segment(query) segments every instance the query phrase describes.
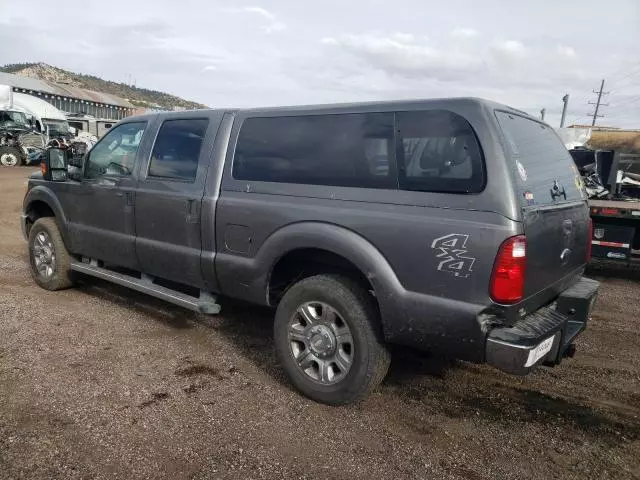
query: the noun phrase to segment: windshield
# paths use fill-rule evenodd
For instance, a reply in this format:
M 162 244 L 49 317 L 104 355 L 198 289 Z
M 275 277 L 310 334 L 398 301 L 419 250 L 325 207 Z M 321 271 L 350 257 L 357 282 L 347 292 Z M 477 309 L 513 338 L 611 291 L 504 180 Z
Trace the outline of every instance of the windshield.
M 57 137 L 66 136 L 70 135 L 68 122 L 64 121 L 60 121 L 44 120 L 44 125 L 48 128 L 50 137 Z
M 0 127 L 11 128 L 30 128 L 24 113 L 15 111 L 0 111 Z

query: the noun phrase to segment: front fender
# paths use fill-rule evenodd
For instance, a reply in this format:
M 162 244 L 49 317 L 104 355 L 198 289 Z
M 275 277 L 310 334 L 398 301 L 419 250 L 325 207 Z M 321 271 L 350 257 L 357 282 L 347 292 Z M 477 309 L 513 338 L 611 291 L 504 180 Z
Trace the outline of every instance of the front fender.
M 36 185 L 27 192 L 23 201 L 23 218 L 29 218 L 29 213 L 32 209 L 33 204 L 36 202 L 41 202 L 47 205 L 53 212 L 55 216 L 56 222 L 61 232 L 65 245 L 69 248 L 68 220 L 60 202 L 51 189 L 44 185 Z M 34 218 L 30 218 L 31 222 L 35 220 Z

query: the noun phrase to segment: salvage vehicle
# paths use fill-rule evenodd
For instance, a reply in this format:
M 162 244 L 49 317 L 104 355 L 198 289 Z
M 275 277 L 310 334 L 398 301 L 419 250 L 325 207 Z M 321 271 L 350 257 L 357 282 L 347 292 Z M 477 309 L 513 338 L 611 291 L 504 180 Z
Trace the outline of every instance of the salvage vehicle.
M 79 132 L 85 132 L 95 137 L 100 138 L 110 130 L 117 122 L 117 121 L 110 119 L 97 118 L 90 115 L 79 113 L 66 113 L 70 126 L 74 127 Z
M 48 142 L 54 139 L 69 140 L 72 136 L 65 114 L 47 102 L 32 95 L 13 92 L 11 87 L 6 85 L 0 85 L 0 165 L 7 166 L 14 166 L 30 164 L 41 154 Z
M 11 88 L 0 84 L 0 165 L 5 166 L 14 166 L 24 164 L 27 158 L 28 152 L 27 148 L 23 144 L 23 139 L 29 134 L 33 132 L 33 127 L 29 122 L 26 112 L 22 109 L 14 104 L 14 97 Z
M 0 165 L 5 166 L 16 166 L 26 163 L 27 151 L 23 146 L 20 137 L 33 131 L 24 113 L 20 111 L 0 108 Z
M 597 295 L 598 283 L 582 276 L 590 251 L 590 221 L 585 195 L 567 150 L 551 127 L 515 109 L 480 99 L 429 100 L 259 109 L 168 112 L 126 118 L 108 132 L 69 173 L 64 150 L 49 149 L 41 172 L 29 178 L 21 222 L 28 245 L 32 277 L 43 289 L 58 290 L 72 286 L 80 275 L 104 279 L 208 315 L 220 312 L 219 295 L 275 308 L 274 337 L 279 362 L 294 386 L 311 399 L 331 404 L 351 403 L 363 397 L 381 382 L 390 364 L 389 344 L 407 345 L 472 362 L 484 362 L 512 374 L 526 374 L 538 365 L 555 365 L 575 352 L 575 338 L 584 330 Z
M 65 114 L 48 102 L 33 95 L 14 92 L 14 104 L 22 109 L 28 116 L 32 122 L 35 130 L 45 136 L 47 142 L 54 138 L 63 138 L 67 139 L 71 137 L 70 125 Z
M 611 150 L 593 150 L 586 148 L 574 148 L 569 151 L 582 177 L 589 198 L 588 203 L 593 223 L 592 254 L 593 263 L 612 262 L 630 265 L 640 264 L 640 155 L 628 154 Z

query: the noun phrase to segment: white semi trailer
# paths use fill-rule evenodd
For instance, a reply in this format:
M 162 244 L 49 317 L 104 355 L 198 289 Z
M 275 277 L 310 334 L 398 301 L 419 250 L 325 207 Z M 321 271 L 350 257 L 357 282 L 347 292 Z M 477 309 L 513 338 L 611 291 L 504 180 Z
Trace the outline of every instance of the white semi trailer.
M 29 163 L 31 153 L 35 150 L 42 149 L 51 138 L 70 138 L 72 134 L 69 123 L 65 114 L 44 100 L 31 95 L 14 92 L 10 86 L 0 84 L 0 165 L 7 166 L 15 166 Z

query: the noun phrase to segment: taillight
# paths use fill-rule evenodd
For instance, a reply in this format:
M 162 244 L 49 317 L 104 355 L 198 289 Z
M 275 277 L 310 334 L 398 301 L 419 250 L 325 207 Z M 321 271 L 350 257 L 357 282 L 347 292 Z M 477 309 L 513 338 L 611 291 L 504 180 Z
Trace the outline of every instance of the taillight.
M 593 231 L 593 222 L 591 218 L 589 218 L 588 229 L 588 236 L 586 250 L 586 262 L 589 262 L 591 258 L 592 249 Z
M 47 162 L 41 161 L 40 166 L 40 168 L 42 175 L 46 177 L 47 172 L 47 168 L 46 163 Z
M 526 237 L 523 235 L 510 238 L 503 242 L 499 249 L 494 265 L 491 279 L 490 294 L 493 300 L 498 303 L 508 304 L 518 302 L 523 298 L 525 281 L 526 265 Z
M 615 216 L 620 214 L 620 212 L 618 209 L 612 208 L 602 208 L 601 210 L 601 214 L 604 215 L 610 215 Z

